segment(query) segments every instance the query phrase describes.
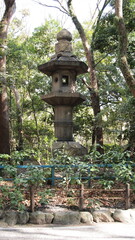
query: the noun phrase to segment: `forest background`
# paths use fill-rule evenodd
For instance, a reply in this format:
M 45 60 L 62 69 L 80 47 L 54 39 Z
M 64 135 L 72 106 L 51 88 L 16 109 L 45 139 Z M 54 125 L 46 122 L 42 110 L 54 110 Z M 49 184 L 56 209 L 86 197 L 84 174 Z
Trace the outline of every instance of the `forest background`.
M 80 22 L 74 10 L 71 0 L 65 1 L 52 0 L 46 7 L 46 1 L 33 1 L 44 9 L 55 9 L 71 20 L 72 23 L 75 28 L 72 29 L 74 54 L 81 60 L 87 63 L 90 72 L 77 78 L 77 90 L 86 97 L 86 101 L 74 109 L 74 138 L 88 149 L 88 156 L 89 162 L 92 149 L 96 149 L 99 154 L 105 154 L 111 151 L 115 151 L 119 152 L 130 151 L 130 156 L 134 155 L 135 147 L 135 83 L 134 75 L 135 71 L 135 2 L 134 0 L 107 0 L 97 1 L 96 8 L 90 21 Z M 26 22 L 29 12 L 25 9 L 21 12 L 19 17 L 11 19 L 15 9 L 15 5 L 16 1 L 12 0 L 0 2 L 6 5 L 1 17 L 0 34 L 1 53 L 0 64 L 1 87 L 0 100 L 0 149 L 1 157 L 11 155 L 12 158 L 22 159 L 26 156 L 35 159 L 40 163 L 48 164 L 52 155 L 52 144 L 55 140 L 53 123 L 54 113 L 52 108 L 41 100 L 41 96 L 51 92 L 51 79 L 38 71 L 38 65 L 47 62 L 54 53 L 54 48 L 56 41 L 56 35 L 63 27 L 63 22 L 55 19 L 54 17 L 48 17 L 42 25 L 33 30 L 32 34 L 28 34 L 27 29 Z M 4 27 L 8 25 L 8 29 Z

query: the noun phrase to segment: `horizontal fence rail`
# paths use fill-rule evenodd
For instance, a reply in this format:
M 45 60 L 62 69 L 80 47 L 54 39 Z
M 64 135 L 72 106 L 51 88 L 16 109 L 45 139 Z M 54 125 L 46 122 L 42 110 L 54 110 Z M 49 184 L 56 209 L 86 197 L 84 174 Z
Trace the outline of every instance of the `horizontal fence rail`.
M 51 176 L 46 178 L 45 179 L 45 180 L 49 180 L 51 181 L 51 185 L 54 186 L 56 180 L 63 180 L 63 177 L 61 177 L 55 176 L 55 172 L 57 168 L 58 171 L 58 169 L 75 168 L 77 169 L 82 167 L 83 168 L 87 169 L 87 176 L 75 177 L 77 176 L 72 177 L 72 179 L 76 180 L 81 178 L 81 180 L 87 180 L 88 182 L 89 187 L 91 183 L 91 180 L 96 180 L 103 179 L 103 177 L 101 176 L 91 176 L 91 168 L 95 167 L 98 168 L 113 168 L 114 164 L 89 164 L 87 165 L 53 165 L 17 165 L 16 168 L 19 169 L 25 169 L 36 168 L 51 169 Z M 3 179 L 6 181 L 12 181 L 15 179 L 8 178 Z M 115 176 L 108 176 L 107 179 L 115 179 Z M 0 168 L 1 170 L 5 168 L 7 166 L 0 165 Z M 135 167 L 135 164 L 129 164 L 131 165 L 129 166 Z M 124 165 L 127 166 L 129 165 L 128 163 Z M 86 175 L 86 173 L 84 174 Z M 0 180 L 2 180 L 1 178 Z

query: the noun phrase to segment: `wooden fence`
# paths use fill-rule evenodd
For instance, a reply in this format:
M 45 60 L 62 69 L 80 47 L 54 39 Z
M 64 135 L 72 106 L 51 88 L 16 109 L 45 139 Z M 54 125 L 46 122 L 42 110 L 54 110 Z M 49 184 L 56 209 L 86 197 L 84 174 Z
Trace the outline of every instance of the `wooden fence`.
M 130 185 L 128 182 L 126 185 L 125 183 L 125 188 L 119 189 L 121 188 L 117 189 L 112 188 L 110 189 L 101 189 L 97 188 L 99 189 L 94 188 L 95 193 L 97 191 L 99 194 L 100 195 L 100 193 L 104 191 L 104 192 L 108 193 L 106 192 L 114 193 L 112 194 L 113 196 L 99 196 L 93 197 L 90 199 L 94 199 L 98 200 L 103 199 L 111 200 L 109 199 L 116 200 L 123 200 L 123 201 L 125 204 L 125 209 L 129 209 L 131 206 L 131 194 L 132 188 L 131 190 Z M 86 191 L 90 192 L 89 193 L 93 191 L 93 189 L 86 189 L 82 183 L 80 186 L 79 206 L 79 208 L 82 209 L 84 208 L 84 204 L 85 198 L 84 196 Z M 116 191 L 118 193 L 123 193 L 123 196 L 115 196 Z
M 89 164 L 88 166 L 87 164 L 87 173 L 85 176 L 81 176 L 82 181 L 83 180 L 87 180 L 88 184 L 88 188 L 85 188 L 84 183 L 80 184 L 79 194 L 77 197 L 79 201 L 79 203 L 78 204 L 80 209 L 83 209 L 84 207 L 85 197 L 85 193 L 86 191 L 89 192 L 89 199 L 96 199 L 100 200 L 101 199 L 105 199 L 105 198 L 109 200 L 109 199 L 116 200 L 123 200 L 125 203 L 125 209 L 129 209 L 131 205 L 131 200 L 130 198 L 132 189 L 130 188 L 130 184 L 126 184 L 125 187 L 126 188 L 116 189 L 112 189 L 114 188 L 108 189 L 102 189 L 90 188 L 91 186 L 91 180 L 103 179 L 102 178 L 102 176 L 98 176 L 92 177 L 91 174 L 91 168 L 93 167 L 93 164 Z M 45 179 L 48 181 L 48 179 L 51 183 L 51 187 L 52 189 L 55 185 L 57 181 L 62 181 L 64 177 L 60 176 L 56 176 L 55 171 L 56 173 L 56 169 L 61 171 L 66 168 L 70 166 L 68 165 L 20 165 L 16 167 L 19 169 L 35 168 L 36 167 L 40 168 L 47 169 L 49 168 L 51 171 L 51 175 Z M 91 192 L 94 191 L 99 193 L 103 192 L 103 191 L 107 193 L 108 192 L 112 193 L 113 196 L 108 196 L 104 197 L 99 195 L 98 197 L 91 197 Z M 95 166 L 101 168 L 112 168 L 112 164 L 98 164 L 94 165 Z M 115 196 L 115 193 L 123 193 L 123 196 Z M 70 167 L 72 168 L 76 168 L 79 166 L 75 165 L 71 165 Z M 10 179 L 9 180 L 8 178 L 3 180 L 7 181 L 11 181 L 14 179 Z M 5 167 L 1 165 L 0 164 L 0 169 L 2 169 Z M 114 179 L 114 176 L 111 176 L 109 177 Z M 76 179 L 80 177 L 74 177 Z

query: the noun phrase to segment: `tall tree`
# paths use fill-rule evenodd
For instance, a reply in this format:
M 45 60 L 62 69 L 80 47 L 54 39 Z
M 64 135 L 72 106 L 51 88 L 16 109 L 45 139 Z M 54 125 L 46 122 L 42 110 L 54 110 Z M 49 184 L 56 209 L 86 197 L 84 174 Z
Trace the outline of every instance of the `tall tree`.
M 16 5 L 15 0 L 4 0 L 5 6 L 5 11 L 2 18 L 0 22 L 0 153 L 3 154 L 10 154 L 10 146 L 9 127 L 9 118 L 8 111 L 7 92 L 6 72 L 6 54 L 7 38 L 8 30 L 11 19 L 15 11 Z
M 128 41 L 127 32 L 124 20 L 123 13 L 123 0 L 115 0 L 115 6 L 116 22 L 118 31 L 119 41 L 119 51 L 118 55 L 119 61 L 119 66 L 123 75 L 130 90 L 133 96 L 135 97 L 135 79 L 131 70 L 129 66 L 127 58 L 128 46 Z
M 108 83 L 104 84 L 106 91 L 102 96 L 104 97 L 109 100 L 109 104 L 105 104 L 106 108 L 108 105 L 110 110 L 112 111 L 113 120 L 112 127 L 115 122 L 115 134 L 117 131 L 117 135 L 115 137 L 121 141 L 121 144 L 128 144 L 126 147 L 133 152 L 135 148 L 135 130 L 134 126 L 135 118 L 135 114 L 134 110 L 135 104 L 134 98 L 130 96 L 130 91 L 134 97 L 134 90 L 133 82 L 131 81 L 132 85 L 128 84 L 129 77 L 128 73 L 130 73 L 131 79 L 133 79 L 132 68 L 133 70 L 135 66 L 135 62 L 134 41 L 135 33 L 134 8 L 135 4 L 134 0 L 127 1 L 120 1 L 116 3 L 115 1 L 111 1 L 112 10 L 103 16 L 100 21 L 98 30 L 95 36 L 94 47 L 95 51 L 98 50 L 102 54 L 106 55 L 105 63 L 108 57 L 109 63 L 101 67 L 102 73 L 105 69 L 105 75 L 104 80 L 108 78 L 108 82 L 110 86 L 107 91 Z M 114 11 L 117 4 L 117 16 L 121 16 L 124 20 L 117 18 Z M 115 105 L 110 105 L 110 99 L 113 104 L 112 99 Z M 119 21 L 123 22 L 120 28 Z M 124 81 L 124 77 L 126 79 L 128 76 L 127 81 Z M 125 69 L 123 64 L 126 64 Z M 112 129 L 114 133 L 114 126 Z M 115 95 L 118 98 L 114 98 Z M 119 104 L 116 104 L 118 100 Z M 121 130 L 119 127 L 121 124 Z M 107 94 L 110 98 L 108 99 Z M 123 74 L 120 72 L 123 71 Z M 103 104 L 105 103 L 103 100 Z M 106 122 L 109 123 L 109 121 Z
M 89 89 L 91 98 L 92 107 L 95 119 L 93 131 L 92 140 L 92 144 L 96 143 L 96 144 L 100 145 L 98 146 L 98 150 L 102 153 L 103 153 L 103 147 L 102 149 L 103 143 L 103 137 L 102 122 L 102 118 L 100 114 L 101 111 L 100 106 L 99 87 L 98 78 L 97 80 L 96 71 L 96 66 L 94 58 L 94 54 L 92 46 L 92 43 L 90 47 L 88 41 L 88 40 L 82 25 L 79 21 L 77 17 L 74 12 L 72 4 L 72 0 L 68 0 L 67 3 L 69 11 L 69 13 L 75 26 L 78 31 L 83 44 L 84 49 L 88 65 L 89 69 L 90 77 L 90 82 L 89 84 L 84 81 L 85 84 L 88 89 Z M 100 10 L 99 19 L 100 19 L 102 12 L 109 2 L 108 0 L 105 0 L 104 3 L 102 10 L 101 12 Z

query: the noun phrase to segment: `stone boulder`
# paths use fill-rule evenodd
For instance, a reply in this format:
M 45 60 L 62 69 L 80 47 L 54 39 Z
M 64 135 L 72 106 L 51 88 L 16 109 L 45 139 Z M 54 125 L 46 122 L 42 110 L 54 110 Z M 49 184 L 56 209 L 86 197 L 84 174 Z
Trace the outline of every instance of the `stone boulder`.
M 15 211 L 9 211 L 5 212 L 5 217 L 4 215 L 5 221 L 9 226 L 11 226 L 18 224 L 17 223 L 18 217 L 18 213 Z
M 18 212 L 18 216 L 17 221 L 18 224 L 23 224 L 21 225 L 28 223 L 29 219 L 29 213 L 27 212 Z
M 54 224 L 68 225 L 73 224 L 79 224 L 80 222 L 80 216 L 79 212 L 73 212 L 70 211 L 66 212 L 56 212 L 54 215 L 53 225 Z
M 131 221 L 133 223 L 135 223 L 135 209 L 129 209 Z
M 57 206 L 47 205 L 45 209 L 44 210 L 45 213 L 52 213 L 65 211 L 63 212 L 68 211 L 70 211 L 66 208 L 61 206 Z
M 54 218 L 54 214 L 52 213 L 45 213 L 45 223 L 47 224 L 51 224 L 52 223 Z
M 114 220 L 119 222 L 128 223 L 135 223 L 135 209 L 130 209 L 126 210 L 116 209 L 113 215 Z
M 111 211 L 107 210 L 95 210 L 92 215 L 93 215 L 93 220 L 98 223 L 99 222 L 114 222 L 114 220 L 111 215 L 112 215 Z
M 82 223 L 91 224 L 93 221 L 93 217 L 91 213 L 89 212 L 80 212 L 80 222 Z
M 42 211 L 38 211 L 36 212 L 30 213 L 30 217 L 29 222 L 33 224 L 45 224 L 45 213 L 41 212 Z
M 0 210 L 0 219 L 3 219 L 4 215 L 4 211 L 2 210 Z

